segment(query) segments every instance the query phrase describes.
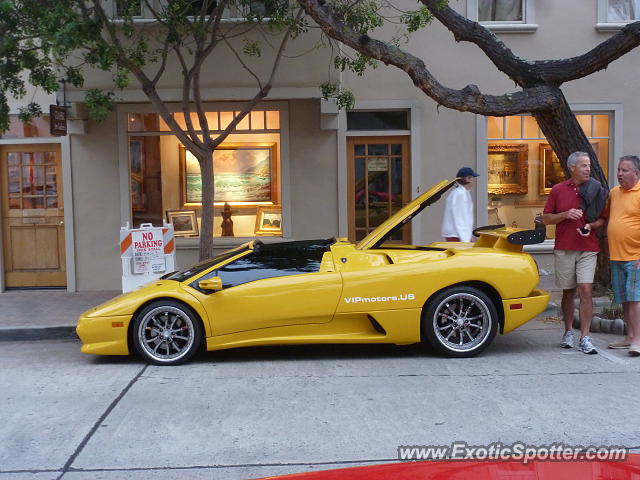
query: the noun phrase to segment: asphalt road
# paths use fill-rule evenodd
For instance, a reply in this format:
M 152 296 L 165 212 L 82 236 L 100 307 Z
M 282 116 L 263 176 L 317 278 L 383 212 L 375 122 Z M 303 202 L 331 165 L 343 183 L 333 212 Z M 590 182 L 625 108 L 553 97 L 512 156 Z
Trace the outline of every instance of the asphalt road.
M 563 442 L 567 445 L 625 445 L 640 454 L 637 403 L 640 386 L 640 358 L 629 358 L 625 351 L 603 349 L 615 336 L 604 334 L 593 335 L 601 353 L 593 356 L 557 347 L 561 334 L 560 323 L 537 319 L 505 337 L 499 336 L 487 353 L 472 359 L 443 359 L 416 346 L 324 346 L 256 348 L 207 353 L 188 365 L 177 367 L 150 367 L 137 358 L 87 356 L 79 353 L 79 343 L 71 341 L 3 342 L 0 352 L 0 480 L 98 479 L 239 479 L 385 462 L 396 459 L 398 445 L 446 445 L 458 440 L 474 444 L 525 442 L 532 445 Z

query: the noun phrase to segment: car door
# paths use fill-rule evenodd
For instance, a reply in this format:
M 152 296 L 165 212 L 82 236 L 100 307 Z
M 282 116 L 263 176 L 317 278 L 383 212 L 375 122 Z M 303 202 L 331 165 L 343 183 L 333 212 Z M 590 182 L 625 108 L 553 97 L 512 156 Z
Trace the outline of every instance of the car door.
M 213 336 L 252 330 L 293 325 L 327 323 L 333 318 L 342 291 L 342 278 L 338 272 L 319 272 L 319 265 L 309 267 L 301 266 L 287 257 L 275 258 L 267 253 L 253 252 L 228 264 L 221 268 L 213 270 L 198 280 L 219 276 L 222 281 L 223 289 L 214 293 L 201 291 L 199 297 L 210 319 Z

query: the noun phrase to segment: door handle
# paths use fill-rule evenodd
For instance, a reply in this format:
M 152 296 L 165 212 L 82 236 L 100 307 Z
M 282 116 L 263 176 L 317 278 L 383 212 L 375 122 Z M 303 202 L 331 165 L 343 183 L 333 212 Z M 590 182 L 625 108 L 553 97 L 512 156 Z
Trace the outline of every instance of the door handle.
M 59 223 L 60 226 L 64 226 L 64 220 L 60 220 Z

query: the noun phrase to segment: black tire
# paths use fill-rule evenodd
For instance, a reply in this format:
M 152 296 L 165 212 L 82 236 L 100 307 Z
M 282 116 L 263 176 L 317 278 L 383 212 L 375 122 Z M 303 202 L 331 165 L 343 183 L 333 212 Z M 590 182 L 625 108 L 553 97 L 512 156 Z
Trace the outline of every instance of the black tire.
M 176 301 L 166 300 L 161 300 L 148 304 L 137 316 L 133 326 L 132 337 L 135 348 L 139 355 L 151 363 L 157 365 L 176 365 L 184 363 L 193 357 L 199 349 L 203 340 L 203 330 L 200 319 L 191 309 Z
M 496 335 L 499 321 L 496 308 L 490 297 L 482 291 L 476 288 L 467 286 L 449 287 L 440 292 L 430 299 L 428 304 L 422 315 L 422 326 L 423 338 L 439 353 L 446 356 L 458 358 L 471 357 L 479 354 L 489 346 Z

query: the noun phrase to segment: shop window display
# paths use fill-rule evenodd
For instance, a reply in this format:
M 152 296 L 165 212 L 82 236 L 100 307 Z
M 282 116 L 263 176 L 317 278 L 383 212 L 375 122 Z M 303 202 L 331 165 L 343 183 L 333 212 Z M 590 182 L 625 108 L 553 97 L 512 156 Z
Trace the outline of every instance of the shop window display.
M 536 215 L 541 213 L 551 188 L 557 183 L 566 179 L 558 158 L 552 150 L 533 117 L 528 115 L 505 117 L 487 117 L 487 125 L 488 155 L 487 159 L 488 179 L 488 223 L 524 228 L 533 228 Z M 611 116 L 607 113 L 580 113 L 576 115 L 579 123 L 592 146 L 604 173 L 608 177 L 611 126 Z M 547 226 L 547 239 L 555 239 L 555 227 Z
M 223 230 L 223 222 L 228 227 L 233 222 L 233 235 L 237 237 L 250 237 L 261 235 L 281 236 L 280 124 L 279 111 L 252 111 L 214 152 L 214 236 L 229 236 L 230 229 Z M 202 185 L 199 162 L 176 138 L 157 114 L 130 113 L 128 117 L 130 190 L 133 225 L 138 226 L 142 223 L 160 224 L 164 221 L 189 219 L 191 223 L 182 236 L 197 236 L 201 228 Z M 215 134 L 228 126 L 238 112 L 230 111 L 206 112 L 209 130 Z M 184 127 L 186 122 L 182 113 L 174 113 L 174 119 Z M 277 227 L 265 228 L 267 221 L 277 217 Z M 197 116 L 192 115 L 191 120 L 196 128 L 200 128 Z M 268 216 L 264 216 L 264 210 L 268 208 Z

